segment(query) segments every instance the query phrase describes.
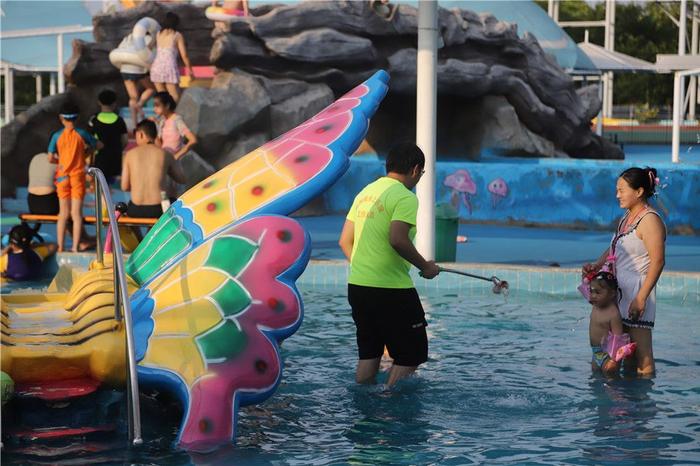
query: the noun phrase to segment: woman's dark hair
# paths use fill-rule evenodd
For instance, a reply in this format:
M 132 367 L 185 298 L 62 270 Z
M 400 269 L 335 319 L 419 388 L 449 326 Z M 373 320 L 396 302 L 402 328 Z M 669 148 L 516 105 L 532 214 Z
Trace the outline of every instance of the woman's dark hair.
M 163 106 L 168 108 L 170 112 L 171 111 L 175 111 L 176 103 L 173 97 L 169 93 L 164 91 L 165 92 L 157 92 L 154 97 L 154 99 L 158 100 Z
M 164 31 L 166 29 L 177 30 L 179 23 L 179 16 L 172 12 L 167 12 L 164 19 L 161 23 L 161 27 Z
M 633 167 L 623 171 L 619 177 L 625 180 L 632 189 L 636 189 L 643 188 L 644 192 L 644 198 L 648 199 L 654 195 L 655 193 L 657 181 L 657 172 L 655 168 L 647 167 L 643 168 Z
M 152 121 L 148 119 L 144 119 L 138 123 L 136 127 L 136 131 L 142 132 L 149 140 L 154 141 L 158 134 L 156 124 Z
M 117 98 L 116 94 L 113 90 L 106 89 L 99 93 L 98 97 L 98 101 L 103 105 L 109 106 L 110 105 L 114 104 Z
M 34 230 L 25 223 L 14 226 L 9 233 L 9 239 L 10 243 L 20 247 L 24 249 L 30 246 L 32 238 L 36 235 L 36 231 Z
M 409 174 L 414 167 L 418 166 L 422 169 L 425 164 L 425 158 L 423 153 L 420 148 L 413 143 L 409 142 L 402 142 L 393 146 L 388 153 L 386 160 L 386 173 L 392 172 L 400 174 Z

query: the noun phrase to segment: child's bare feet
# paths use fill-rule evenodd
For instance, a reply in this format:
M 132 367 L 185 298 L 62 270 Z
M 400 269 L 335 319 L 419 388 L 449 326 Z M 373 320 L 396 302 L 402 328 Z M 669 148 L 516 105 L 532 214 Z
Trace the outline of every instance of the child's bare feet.
M 85 252 L 96 247 L 96 242 L 94 241 L 90 241 L 86 240 L 80 242 L 78 248 L 78 252 Z

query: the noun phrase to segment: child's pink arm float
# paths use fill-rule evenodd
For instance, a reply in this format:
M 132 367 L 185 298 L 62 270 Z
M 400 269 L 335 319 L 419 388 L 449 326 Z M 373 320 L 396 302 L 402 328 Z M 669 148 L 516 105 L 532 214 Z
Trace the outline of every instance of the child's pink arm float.
M 611 332 L 609 332 L 607 336 L 601 341 L 601 348 L 610 355 L 615 362 L 618 362 L 632 355 L 636 349 L 636 343 L 630 341 L 630 335 L 626 334 L 616 335 Z

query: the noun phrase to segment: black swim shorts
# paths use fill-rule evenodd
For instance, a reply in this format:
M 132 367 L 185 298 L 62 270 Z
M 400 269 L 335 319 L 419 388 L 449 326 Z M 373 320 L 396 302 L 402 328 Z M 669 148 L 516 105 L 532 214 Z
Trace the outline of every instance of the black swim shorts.
M 137 205 L 130 201 L 129 201 L 127 210 L 127 214 L 129 217 L 140 218 L 155 218 L 157 219 L 161 217 L 163 213 L 161 204 L 147 205 Z
M 45 195 L 39 195 L 28 193 L 27 200 L 30 213 L 41 215 L 57 215 L 59 212 L 59 203 L 56 191 Z
M 148 75 L 145 73 L 130 73 L 122 72 L 121 75 L 123 80 L 126 81 L 130 80 L 133 81 L 138 81 L 146 77 Z
M 427 361 L 428 346 L 425 315 L 417 292 L 414 288 L 404 289 L 375 288 L 348 284 L 348 298 L 352 311 L 352 316 L 355 323 L 359 359 L 374 359 L 382 356 L 385 345 L 395 365 L 414 367 Z

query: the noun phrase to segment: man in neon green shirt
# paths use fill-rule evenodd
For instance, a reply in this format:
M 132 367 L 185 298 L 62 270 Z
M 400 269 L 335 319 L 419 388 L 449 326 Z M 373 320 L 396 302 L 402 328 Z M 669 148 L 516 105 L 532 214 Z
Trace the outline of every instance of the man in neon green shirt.
M 339 244 L 351 264 L 348 288 L 348 297 L 356 326 L 359 360 L 356 372 L 357 383 L 374 383 L 385 346 L 394 362 L 386 385 L 390 386 L 413 373 L 419 365 L 427 361 L 428 347 L 424 312 L 409 272 L 411 264 L 417 267 L 425 278 L 432 279 L 440 272 L 434 261 L 426 261 L 413 245 L 418 205 L 418 199 L 412 191 L 424 172 L 425 159 L 421 150 L 414 143 L 401 143 L 391 149 L 386 160 L 387 175 L 365 187 L 355 198 L 344 225 Z

